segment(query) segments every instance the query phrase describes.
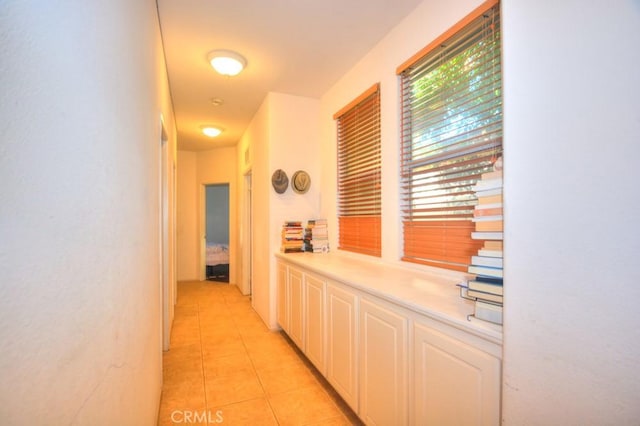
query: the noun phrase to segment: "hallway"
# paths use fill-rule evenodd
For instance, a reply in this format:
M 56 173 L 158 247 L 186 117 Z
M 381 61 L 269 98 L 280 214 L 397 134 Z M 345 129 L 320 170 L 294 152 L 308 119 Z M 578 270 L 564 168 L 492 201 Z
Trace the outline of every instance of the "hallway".
M 179 283 L 175 317 L 171 339 L 171 349 L 163 354 L 164 383 L 158 425 L 184 424 L 271 425 L 342 425 L 361 424 L 318 373 L 282 333 L 269 331 L 251 307 L 249 297 L 241 295 L 236 286 L 206 281 Z

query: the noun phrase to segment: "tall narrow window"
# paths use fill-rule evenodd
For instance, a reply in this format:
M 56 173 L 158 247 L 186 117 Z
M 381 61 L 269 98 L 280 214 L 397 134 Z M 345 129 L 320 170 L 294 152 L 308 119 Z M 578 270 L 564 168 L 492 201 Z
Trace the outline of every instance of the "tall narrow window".
M 499 3 L 491 0 L 485 3 L 416 55 L 398 68 L 402 86 L 402 170 L 404 249 L 403 260 L 457 270 L 466 271 L 472 257 L 482 245 L 482 241 L 471 239 L 473 211 L 476 200 L 472 187 L 483 173 L 491 170 L 493 161 L 502 154 L 502 133 L 501 53 Z
M 333 116 L 337 120 L 338 184 L 339 249 L 377 256 L 381 256 L 381 210 L 380 189 L 381 149 L 380 126 L 380 94 L 379 85 L 377 83 Z

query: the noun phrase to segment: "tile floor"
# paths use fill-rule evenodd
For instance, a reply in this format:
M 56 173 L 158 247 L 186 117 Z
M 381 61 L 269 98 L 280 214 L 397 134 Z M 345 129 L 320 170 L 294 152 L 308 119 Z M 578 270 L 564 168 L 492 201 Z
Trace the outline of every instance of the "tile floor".
M 164 380 L 158 425 L 186 424 L 259 425 L 345 425 L 362 424 L 314 368 L 282 333 L 268 330 L 251 306 L 249 297 L 243 296 L 235 285 L 205 281 L 201 282 L 183 282 L 178 284 L 178 296 L 171 338 L 171 347 L 163 356 Z

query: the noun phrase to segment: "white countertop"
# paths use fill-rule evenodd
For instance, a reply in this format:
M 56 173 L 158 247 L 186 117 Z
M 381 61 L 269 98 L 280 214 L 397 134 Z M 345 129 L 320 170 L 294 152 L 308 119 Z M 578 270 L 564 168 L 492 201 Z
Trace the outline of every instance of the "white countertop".
M 497 343 L 502 343 L 502 327 L 481 321 L 469 321 L 466 317 L 474 312 L 474 302 L 461 298 L 459 288 L 456 284 L 461 281 L 446 275 L 431 274 L 374 261 L 367 261 L 341 254 L 331 253 L 326 254 L 300 253 L 276 253 L 277 257 L 288 262 L 388 301 L 413 311 L 417 312 Z

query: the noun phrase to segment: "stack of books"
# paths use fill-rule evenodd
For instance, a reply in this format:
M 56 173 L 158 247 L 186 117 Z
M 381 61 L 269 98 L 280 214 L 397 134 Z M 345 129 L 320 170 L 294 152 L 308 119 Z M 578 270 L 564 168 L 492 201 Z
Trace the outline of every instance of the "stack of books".
M 472 257 L 468 272 L 476 275 L 467 282 L 464 290 L 467 297 L 475 300 L 475 310 L 473 317 L 486 321 L 502 325 L 503 289 L 503 235 L 502 170 L 495 170 L 484 174 L 474 187 L 478 202 L 474 209 L 475 232 L 472 232 L 472 239 L 484 240 L 484 246 Z
M 304 252 L 304 232 L 301 221 L 285 221 L 282 228 L 281 248 L 280 251 L 285 253 Z
M 304 250 L 308 252 L 319 253 L 327 253 L 329 250 L 329 245 L 327 223 L 327 219 L 309 219 L 304 234 Z

